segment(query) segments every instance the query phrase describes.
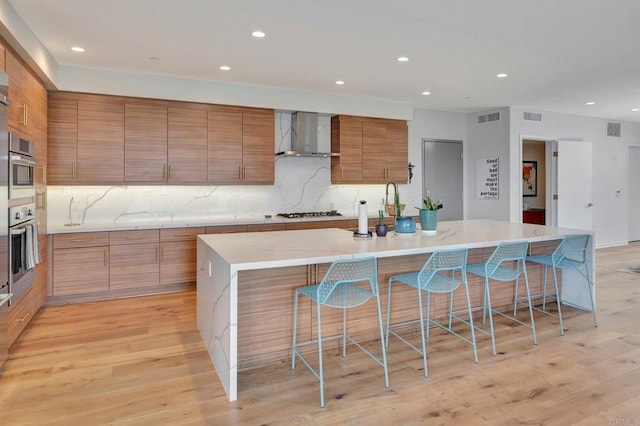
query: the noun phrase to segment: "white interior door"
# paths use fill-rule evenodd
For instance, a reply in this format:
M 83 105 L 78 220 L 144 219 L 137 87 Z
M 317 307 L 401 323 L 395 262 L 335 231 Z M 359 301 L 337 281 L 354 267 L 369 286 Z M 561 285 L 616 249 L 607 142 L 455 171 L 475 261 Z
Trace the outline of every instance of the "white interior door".
M 629 146 L 628 164 L 629 176 L 628 186 L 629 190 L 629 241 L 636 241 L 640 240 L 640 185 L 637 184 L 640 182 L 640 145 L 636 146 Z
M 443 221 L 463 219 L 463 164 L 462 153 L 463 145 L 462 141 L 423 140 L 423 197 L 426 196 L 426 191 L 430 191 L 431 197 L 436 200 L 442 197 L 443 208 L 439 213 L 439 220 Z
M 557 226 L 562 227 L 589 230 L 593 230 L 592 177 L 592 146 L 590 142 L 578 141 L 558 141 L 557 172 Z

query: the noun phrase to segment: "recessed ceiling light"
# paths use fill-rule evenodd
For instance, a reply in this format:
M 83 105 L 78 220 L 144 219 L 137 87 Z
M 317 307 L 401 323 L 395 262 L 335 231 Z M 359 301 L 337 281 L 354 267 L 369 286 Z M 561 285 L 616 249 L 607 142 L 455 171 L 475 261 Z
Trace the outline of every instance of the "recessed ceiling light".
M 256 37 L 257 38 L 263 38 L 267 35 L 263 32 L 261 31 L 254 31 L 253 33 L 252 31 L 252 36 Z
M 151 60 L 149 61 L 156 62 L 160 60 L 160 58 L 158 57 L 153 56 L 149 58 Z
M 464 99 L 467 100 L 471 99 L 471 97 L 469 96 L 465 96 Z
M 630 111 L 635 112 L 636 112 L 640 111 L 640 108 L 634 108 Z
M 346 83 L 343 81 L 339 80 L 334 83 L 337 85 L 343 85 Z
M 431 92 L 429 91 L 424 91 L 423 90 L 422 95 L 431 95 Z
M 588 101 L 590 102 L 586 102 L 586 105 L 593 105 L 596 103 L 592 101 Z
M 402 62 L 408 62 L 409 60 L 409 58 L 407 57 L 401 56 L 403 57 L 399 57 L 398 56 L 397 61 Z
M 506 73 L 500 73 L 495 76 L 498 78 L 505 78 L 509 75 Z
M 227 71 L 231 69 L 229 66 L 224 65 L 219 67 L 221 69 L 219 70 Z
M 81 47 L 75 46 L 71 48 L 72 51 L 81 53 L 85 51 L 85 49 Z

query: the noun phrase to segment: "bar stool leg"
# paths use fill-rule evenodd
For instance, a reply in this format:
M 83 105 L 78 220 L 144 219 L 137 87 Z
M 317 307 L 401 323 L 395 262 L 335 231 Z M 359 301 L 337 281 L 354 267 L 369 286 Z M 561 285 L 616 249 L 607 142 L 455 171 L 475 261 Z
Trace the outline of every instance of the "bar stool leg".
M 555 289 L 556 295 L 556 301 L 561 332 L 561 335 L 564 335 L 564 329 L 562 315 L 561 306 L 562 302 L 558 287 L 558 282 L 556 268 L 553 268 L 554 280 Z M 545 293 L 544 300 L 546 300 L 546 275 L 545 278 Z M 543 303 L 543 311 L 544 309 L 544 301 Z M 546 272 L 546 266 L 545 268 L 545 274 Z
M 422 291 L 418 288 L 418 296 L 420 316 L 420 324 L 421 332 L 423 357 L 424 373 L 425 378 L 428 377 L 426 349 L 426 342 L 424 326 L 425 326 L 424 321 L 423 307 L 422 300 Z M 429 295 L 426 303 L 429 304 Z M 429 313 L 427 310 L 427 316 Z M 428 334 L 428 328 L 427 329 Z
M 496 356 L 497 354 L 495 342 L 494 328 L 491 303 L 489 285 L 489 281 L 488 277 L 485 277 L 485 295 L 486 301 L 485 308 L 485 314 L 488 306 L 489 315 L 490 329 L 490 333 L 492 344 L 492 350 L 493 356 Z
M 292 370 L 295 369 L 296 353 L 297 330 L 298 298 L 298 294 L 297 290 L 295 295 L 294 310 L 294 328 L 293 332 L 292 355 L 292 364 L 291 366 Z
M 318 303 L 316 304 L 317 308 L 318 346 L 319 372 L 320 391 L 321 408 L 324 408 L 324 384 L 323 367 L 322 344 L 322 337 L 321 314 L 321 305 Z
M 522 263 L 523 272 L 525 279 L 525 284 L 530 315 L 531 322 L 531 326 L 533 338 L 533 343 L 537 346 L 537 339 L 536 335 L 534 319 L 531 299 L 527 273 L 526 268 L 525 262 L 523 260 Z

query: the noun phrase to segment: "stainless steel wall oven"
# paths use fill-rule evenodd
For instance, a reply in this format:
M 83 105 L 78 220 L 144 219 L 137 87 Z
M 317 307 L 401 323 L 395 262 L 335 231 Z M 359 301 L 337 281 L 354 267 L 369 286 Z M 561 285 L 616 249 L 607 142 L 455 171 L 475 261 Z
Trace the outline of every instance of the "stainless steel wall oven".
M 40 261 L 39 256 L 38 237 L 37 226 L 35 222 L 35 205 L 33 202 L 9 208 L 9 232 L 10 236 L 9 243 L 9 290 L 13 295 L 13 299 L 16 300 L 33 284 L 35 275 L 34 268 Z
M 8 133 L 8 143 L 9 153 L 8 157 L 9 163 L 9 186 L 8 190 L 9 194 L 9 200 L 17 200 L 35 196 L 35 189 L 34 182 L 36 161 L 34 161 L 35 147 L 34 142 L 19 136 L 13 133 Z

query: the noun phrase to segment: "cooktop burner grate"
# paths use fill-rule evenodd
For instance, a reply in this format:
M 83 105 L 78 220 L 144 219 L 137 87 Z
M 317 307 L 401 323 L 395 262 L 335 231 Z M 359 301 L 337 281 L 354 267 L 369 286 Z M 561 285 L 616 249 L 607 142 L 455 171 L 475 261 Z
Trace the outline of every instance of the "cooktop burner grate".
M 280 213 L 276 215 L 278 216 L 291 219 L 294 218 L 315 217 L 338 216 L 343 216 L 335 210 L 330 211 L 316 212 L 304 212 L 284 213 Z

